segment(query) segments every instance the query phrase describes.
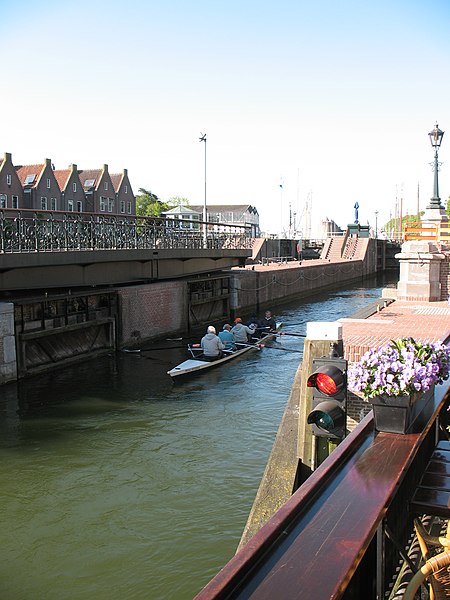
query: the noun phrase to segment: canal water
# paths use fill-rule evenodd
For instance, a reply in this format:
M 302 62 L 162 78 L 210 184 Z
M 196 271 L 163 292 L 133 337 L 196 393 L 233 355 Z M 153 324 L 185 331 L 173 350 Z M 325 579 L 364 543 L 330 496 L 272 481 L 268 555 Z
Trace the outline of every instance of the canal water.
M 0 388 L 0 465 L 1 525 L 0 600 L 118 600 L 191 599 L 235 553 L 262 475 L 302 356 L 303 337 L 283 336 L 282 341 L 185 384 L 174 386 L 166 371 L 186 357 L 185 340 L 165 340 L 148 346 L 149 350 L 138 353 L 118 353 Z M 286 331 L 305 333 L 307 321 L 330 321 L 352 314 L 381 296 L 381 289 L 394 282 L 377 280 L 277 307 L 276 318 L 287 324 Z

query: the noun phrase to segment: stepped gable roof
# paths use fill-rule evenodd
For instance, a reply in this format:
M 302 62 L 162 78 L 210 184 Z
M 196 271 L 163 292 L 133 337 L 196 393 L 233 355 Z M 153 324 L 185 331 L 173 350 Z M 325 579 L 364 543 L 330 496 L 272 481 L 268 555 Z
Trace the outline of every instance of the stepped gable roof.
M 53 172 L 56 179 L 59 187 L 61 191 L 65 190 L 66 187 L 68 183 L 72 172 L 71 169 L 64 169 L 62 170 L 54 170 Z
M 85 190 L 87 190 L 98 187 L 103 171 L 100 169 L 93 169 L 91 170 L 79 170 L 78 173 L 81 182 Z
M 20 181 L 23 187 L 31 188 L 36 186 L 39 179 L 41 173 L 45 167 L 45 164 L 39 164 L 35 165 L 16 166 L 16 171 Z

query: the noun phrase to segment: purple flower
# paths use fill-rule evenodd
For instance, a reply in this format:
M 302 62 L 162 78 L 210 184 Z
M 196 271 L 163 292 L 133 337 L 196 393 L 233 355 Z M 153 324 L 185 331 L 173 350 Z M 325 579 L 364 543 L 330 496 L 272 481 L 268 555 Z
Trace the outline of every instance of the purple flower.
M 388 344 L 367 352 L 360 361 L 349 366 L 348 373 L 348 390 L 361 394 L 366 399 L 383 394 L 395 396 L 428 390 L 432 386 L 441 383 L 449 377 L 450 371 L 450 346 L 446 346 L 442 342 L 426 343 L 417 342 L 412 338 L 403 338 L 392 341 Z

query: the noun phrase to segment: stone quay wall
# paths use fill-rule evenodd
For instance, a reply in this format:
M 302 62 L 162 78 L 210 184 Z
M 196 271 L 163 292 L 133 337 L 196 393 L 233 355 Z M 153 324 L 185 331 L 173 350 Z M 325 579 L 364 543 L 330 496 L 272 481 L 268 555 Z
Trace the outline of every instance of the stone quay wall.
M 375 270 L 367 272 L 363 260 L 332 262 L 326 262 L 320 261 L 306 261 L 299 265 L 277 265 L 258 270 L 244 269 L 233 269 L 231 285 L 232 294 L 231 303 L 232 310 L 236 311 L 248 309 L 269 307 L 290 299 L 306 297 L 319 291 L 340 287 L 349 282 L 360 279 L 367 275 L 374 274 Z
M 14 304 L 5 302 L 0 304 L 0 384 L 15 380 L 17 376 L 17 367 L 15 341 L 14 322 Z

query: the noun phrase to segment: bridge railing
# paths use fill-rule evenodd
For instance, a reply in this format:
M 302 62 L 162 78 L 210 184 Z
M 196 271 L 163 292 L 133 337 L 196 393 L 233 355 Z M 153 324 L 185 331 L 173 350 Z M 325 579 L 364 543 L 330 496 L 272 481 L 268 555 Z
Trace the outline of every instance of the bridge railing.
M 251 226 L 244 226 L 166 218 L 112 215 L 49 211 L 2 209 L 0 213 L 0 253 L 48 252 L 63 251 L 142 249 L 247 249 L 252 248 Z

